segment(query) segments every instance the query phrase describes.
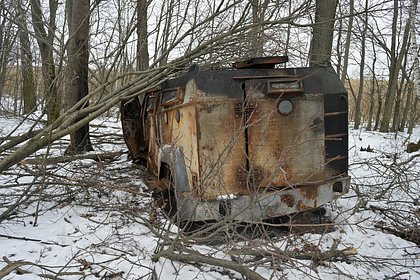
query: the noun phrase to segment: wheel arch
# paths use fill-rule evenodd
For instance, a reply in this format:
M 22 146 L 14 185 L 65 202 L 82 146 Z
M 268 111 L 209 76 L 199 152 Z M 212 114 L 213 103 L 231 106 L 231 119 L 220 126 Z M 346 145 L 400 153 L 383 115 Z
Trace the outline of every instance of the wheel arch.
M 184 155 L 182 151 L 179 147 L 169 145 L 165 145 L 159 150 L 158 171 L 158 175 L 159 179 L 164 178 L 169 171 L 173 177 L 174 181 L 174 188 L 176 192 L 178 197 L 179 193 L 187 192 L 190 190 L 190 186 L 187 172 L 187 168 L 185 163 L 185 159 Z

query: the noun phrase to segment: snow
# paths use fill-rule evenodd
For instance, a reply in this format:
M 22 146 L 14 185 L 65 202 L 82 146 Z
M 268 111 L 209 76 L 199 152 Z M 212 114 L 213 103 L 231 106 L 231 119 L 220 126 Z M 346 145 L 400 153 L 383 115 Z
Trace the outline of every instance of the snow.
M 393 228 L 398 221 L 418 230 L 419 224 L 420 176 L 419 157 L 408 161 L 414 155 L 404 152 L 407 141 L 416 142 L 420 139 L 420 126 L 412 134 L 367 132 L 349 127 L 351 192 L 327 206 L 327 210 L 336 224 L 332 231 L 323 233 L 281 234 L 274 237 L 262 234 L 246 236 L 241 240 L 228 239 L 232 232 L 212 237 L 212 242 L 199 242 L 197 235 L 193 241 L 181 234 L 182 230 L 163 218 L 163 214 L 152 207 L 152 198 L 145 184 L 137 178 L 145 175 L 146 170 L 132 164 L 125 153 L 112 162 L 97 162 L 90 160 L 81 160 L 47 167 L 47 172 L 56 175 L 52 177 L 46 173 L 36 178 L 28 172 L 40 170 L 34 165 L 17 165 L 0 176 L 0 215 L 26 191 L 33 196 L 23 195 L 21 206 L 13 211 L 11 218 L 0 222 L 0 275 L 7 266 L 6 260 L 12 262 L 24 261 L 30 263 L 20 266 L 24 273 L 10 272 L 2 279 L 43 279 L 57 274 L 60 279 L 244 279 L 238 272 L 206 264 L 177 262 L 163 257 L 153 258 L 159 251 L 170 248 L 172 240 L 180 240 L 174 251 L 190 250 L 219 259 L 243 263 L 266 279 L 420 279 L 420 249 L 416 244 L 381 229 L 377 225 Z M 336 243 L 338 250 L 353 248 L 357 250 L 357 255 L 318 262 L 293 258 L 283 259 L 273 256 L 272 261 L 258 261 L 251 255 L 232 256 L 232 249 L 254 248 L 271 252 L 326 252 Z M 125 151 L 119 120 L 112 117 L 94 120 L 91 130 L 96 151 Z M 6 136 L 21 122 L 20 118 L 0 116 L 0 136 Z M 61 155 L 69 142 L 67 136 L 47 149 L 36 152 L 37 156 L 46 154 Z M 12 134 L 17 135 L 29 129 L 33 122 L 27 119 Z M 159 216 L 159 226 L 151 227 L 147 225 L 154 214 Z M 374 152 L 364 152 L 359 149 L 369 145 Z M 100 138 L 103 134 L 115 135 Z M 386 209 L 393 212 L 385 212 L 377 209 Z M 391 213 L 399 216 L 386 216 Z

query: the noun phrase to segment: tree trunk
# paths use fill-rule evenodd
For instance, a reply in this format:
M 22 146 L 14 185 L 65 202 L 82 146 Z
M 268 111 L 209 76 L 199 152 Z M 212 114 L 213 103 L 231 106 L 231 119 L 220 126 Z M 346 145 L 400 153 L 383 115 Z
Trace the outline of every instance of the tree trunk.
M 357 129 L 359 128 L 361 120 L 361 103 L 363 98 L 364 84 L 365 52 L 366 46 L 366 35 L 368 27 L 368 1 L 366 0 L 365 7 L 364 25 L 364 29 L 362 33 L 361 44 L 361 58 L 360 67 L 359 84 L 358 93 L 355 104 L 355 109 L 354 128 Z
M 133 159 L 141 158 L 144 148 L 144 144 L 136 140 L 139 139 L 143 139 L 143 128 L 141 122 L 141 105 L 138 96 L 128 101 L 121 101 L 120 109 L 122 126 L 123 130 L 128 130 L 132 131 L 133 138 L 134 140 L 126 138 L 127 133 L 124 133 L 124 139 L 129 149 L 129 157 Z M 137 3 L 137 46 L 136 55 L 137 59 L 136 70 L 139 71 L 147 70 L 149 66 L 148 39 L 147 34 L 147 16 L 148 0 L 139 0 Z M 129 110 L 131 114 L 128 113 Z
M 50 20 L 48 24 L 44 23 L 44 16 L 42 12 L 40 0 L 30 0 L 31 12 L 35 35 L 40 51 L 42 63 L 42 69 L 44 84 L 44 95 L 46 106 L 46 111 L 48 120 L 48 124 L 52 123 L 59 117 L 60 111 L 60 103 L 56 78 L 56 72 L 53 51 L 53 42 L 56 28 L 55 23 L 55 19 L 58 3 L 57 1 L 51 0 L 49 1 L 50 15 Z M 48 29 L 48 34 L 43 26 L 47 25 Z
M 338 0 L 317 0 L 316 2 L 315 23 L 313 29 L 313 36 L 311 42 L 310 65 L 311 67 L 318 66 L 324 67 L 331 66 L 331 59 L 333 36 L 334 29 L 335 15 Z
M 392 131 L 394 132 L 400 129 L 400 124 L 402 117 L 402 105 L 401 107 L 403 100 L 403 93 L 405 93 L 407 89 L 407 84 L 405 81 L 409 82 L 408 81 L 409 77 L 408 79 L 406 72 L 407 62 L 408 51 L 404 56 L 404 62 L 402 66 L 403 72 L 402 78 L 397 87 L 397 92 L 393 118 L 392 127 Z
M 373 56 L 372 69 L 372 76 L 370 94 L 370 100 L 369 105 L 370 103 L 369 109 L 367 125 L 366 129 L 367 131 L 371 131 L 372 129 L 372 123 L 374 110 L 375 100 L 374 98 L 375 94 L 375 86 L 376 76 L 375 71 L 376 57 L 376 53 L 374 57 Z
M 411 19 L 412 20 L 411 31 L 410 29 L 411 35 L 412 51 L 413 55 L 414 79 L 414 88 L 417 98 L 420 98 L 420 69 L 419 56 L 418 56 L 420 49 L 417 43 L 416 32 L 415 19 L 414 15 Z M 416 9 L 418 2 L 417 0 L 413 0 L 412 3 L 413 11 L 411 12 L 416 13 Z
M 9 20 L 9 11 L 7 11 L 6 6 L 4 0 L 0 0 L 0 60 L 0 106 L 2 103 L 2 97 L 4 89 L 6 82 L 6 77 L 7 77 L 11 67 L 9 67 L 10 62 L 10 55 L 15 39 L 14 32 L 12 28 L 12 21 Z
M 343 59 L 343 65 L 341 75 L 341 81 L 343 84 L 345 83 L 347 74 L 349 57 L 350 50 L 351 36 L 353 28 L 354 7 L 354 0 L 350 0 L 349 7 L 350 5 L 350 12 L 348 26 L 346 37 L 345 51 Z
M 379 82 L 376 78 L 377 91 L 378 101 L 378 106 L 375 119 L 375 123 L 374 128 L 373 130 L 377 130 L 379 128 L 380 124 L 380 119 L 382 108 L 383 101 L 382 100 L 382 86 L 380 86 Z
M 147 14 L 148 0 L 138 0 L 137 3 L 137 61 L 137 65 L 136 67 L 138 71 L 142 70 L 146 70 L 149 66 L 148 40 L 147 27 Z
M 69 1 L 71 8 L 71 19 L 68 23 L 69 27 L 68 60 L 67 82 L 68 84 L 67 90 L 69 95 L 69 105 L 73 106 L 80 100 L 88 95 L 88 73 L 89 51 L 89 27 L 90 5 L 90 0 L 75 0 Z M 89 134 L 89 125 L 88 123 L 75 130 L 70 132 L 70 144 L 66 151 L 67 154 L 71 154 L 93 150 Z M 74 121 L 77 122 L 86 117 L 86 116 L 82 114 Z M 81 109 L 85 108 L 89 105 L 87 101 L 79 108 Z
M 409 115 L 410 109 L 412 106 L 412 97 L 414 92 L 413 88 L 413 84 L 408 78 L 407 80 L 405 89 L 406 93 L 404 110 L 403 110 L 401 122 L 399 127 L 399 131 L 404 131 L 405 127 L 406 127 L 407 121 Z
M 407 46 L 409 34 L 411 26 L 412 20 L 411 20 L 415 13 L 411 12 L 409 18 L 405 27 L 404 32 L 402 43 L 400 50 L 398 54 L 396 52 L 397 30 L 398 11 L 399 5 L 399 0 L 394 0 L 394 14 L 392 26 L 392 41 L 390 57 L 391 62 L 389 79 L 387 92 L 386 92 L 384 108 L 383 118 L 380 127 L 380 132 L 388 132 L 392 114 L 392 110 L 394 106 L 398 83 L 398 78 L 402 63 L 404 55 L 407 51 Z M 414 0 L 416 6 L 411 9 L 415 10 L 417 5 L 417 0 Z
M 418 118 L 419 118 L 419 114 L 417 113 L 417 109 L 420 98 L 417 96 L 414 101 L 411 112 L 410 117 L 408 128 L 408 133 L 411 134 L 412 134 L 414 128 L 417 124 Z
M 17 3 L 18 18 L 19 24 L 18 28 L 20 43 L 21 62 L 22 80 L 22 84 L 23 110 L 23 114 L 28 114 L 36 109 L 36 102 L 35 87 L 33 71 L 32 62 L 33 62 L 30 44 L 29 35 L 28 28 L 27 30 L 26 14 L 23 8 L 21 0 L 19 0 L 15 3 Z
M 251 0 L 252 16 L 252 20 L 253 26 L 251 30 L 251 56 L 258 57 L 263 56 L 264 52 L 264 29 L 262 23 L 264 21 L 265 13 L 268 4 L 268 0 Z M 263 1 L 263 3 L 260 2 Z

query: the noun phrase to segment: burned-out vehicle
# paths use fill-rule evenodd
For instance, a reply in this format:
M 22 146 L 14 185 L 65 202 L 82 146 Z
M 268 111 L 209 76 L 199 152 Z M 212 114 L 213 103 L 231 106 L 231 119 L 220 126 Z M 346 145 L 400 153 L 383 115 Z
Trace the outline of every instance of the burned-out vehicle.
M 167 80 L 158 88 L 141 97 L 123 103 L 121 107 L 124 137 L 130 153 L 134 160 L 141 162 L 156 176 L 155 188 L 162 189 L 173 195 L 172 200 L 179 220 L 197 221 L 229 218 L 240 221 L 251 222 L 297 213 L 319 207 L 347 192 L 349 187 L 348 164 L 348 116 L 347 93 L 335 72 L 327 68 L 285 68 L 280 66 L 288 59 L 284 56 L 251 59 L 235 63 L 233 69 L 217 70 L 201 70 L 194 66 L 177 78 Z

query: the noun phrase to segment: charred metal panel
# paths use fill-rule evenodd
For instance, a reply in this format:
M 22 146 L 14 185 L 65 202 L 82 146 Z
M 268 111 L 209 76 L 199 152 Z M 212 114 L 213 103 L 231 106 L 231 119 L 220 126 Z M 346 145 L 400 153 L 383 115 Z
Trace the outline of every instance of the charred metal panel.
M 145 144 L 143 138 L 143 129 L 141 121 L 141 106 L 138 98 L 127 101 L 123 101 L 121 104 L 121 118 L 124 140 L 128 148 L 130 157 L 134 160 L 138 160 L 140 157 L 144 156 L 144 146 Z
M 196 197 L 208 199 L 215 199 L 220 196 L 228 194 L 234 194 L 236 195 L 246 193 L 245 185 L 236 175 L 246 170 L 245 164 L 246 160 L 243 123 L 240 118 L 235 118 L 235 111 L 236 105 L 240 100 L 224 99 L 218 99 L 206 99 L 197 104 L 197 120 L 200 128 L 198 137 L 199 147 L 200 177 Z
M 288 60 L 288 56 L 273 56 L 269 57 L 262 57 L 254 58 L 244 61 L 237 62 L 233 64 L 234 67 L 238 69 L 272 69 L 278 64 L 282 63 L 286 63 Z

